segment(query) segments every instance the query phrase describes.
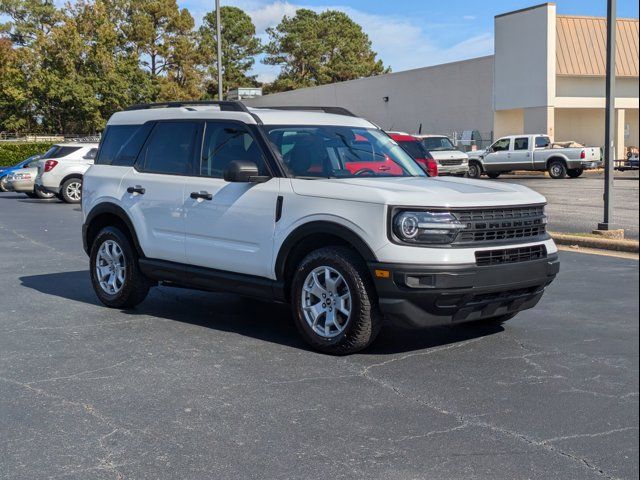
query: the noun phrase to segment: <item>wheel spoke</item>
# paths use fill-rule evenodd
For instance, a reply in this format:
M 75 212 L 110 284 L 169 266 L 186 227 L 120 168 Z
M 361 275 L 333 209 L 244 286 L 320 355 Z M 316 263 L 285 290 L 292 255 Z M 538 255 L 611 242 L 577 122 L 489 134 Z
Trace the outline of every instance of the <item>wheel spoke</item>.
M 311 271 L 307 276 L 303 284 L 301 299 L 302 315 L 313 332 L 324 338 L 332 338 L 343 332 L 349 323 L 351 310 L 351 293 L 343 275 L 333 267 L 325 266 L 319 266 Z

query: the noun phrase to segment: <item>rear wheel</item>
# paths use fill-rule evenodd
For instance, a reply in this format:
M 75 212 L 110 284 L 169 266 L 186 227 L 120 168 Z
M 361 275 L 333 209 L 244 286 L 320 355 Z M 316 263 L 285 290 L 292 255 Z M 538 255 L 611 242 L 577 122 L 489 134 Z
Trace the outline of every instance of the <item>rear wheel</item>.
M 68 203 L 80 203 L 81 199 L 82 191 L 82 179 L 75 177 L 65 181 L 62 185 L 61 190 L 61 194 L 62 200 Z
M 7 185 L 6 186 L 7 180 L 7 175 L 0 177 L 0 192 L 8 192 Z
M 467 175 L 469 178 L 473 178 L 478 179 L 481 177 L 482 173 L 482 169 L 479 163 L 480 162 L 473 161 L 469 162 Z
M 36 197 L 42 199 L 49 199 L 55 197 L 55 193 L 48 192 L 42 191 L 44 190 L 35 189 L 33 193 L 30 196 L 32 195 L 32 198 Z
M 499 172 L 488 172 L 487 175 L 489 178 L 494 179 L 498 178 L 499 177 L 501 173 Z
M 579 169 L 569 169 L 568 168 L 567 173 L 570 178 L 577 178 L 581 176 L 585 170 L 577 168 Z
M 141 272 L 138 265 L 138 255 L 125 234 L 116 227 L 106 227 L 99 232 L 92 245 L 90 253 L 90 274 L 93 287 L 100 301 L 108 307 L 117 308 L 131 308 L 142 302 L 146 297 L 152 284 Z
M 326 353 L 340 355 L 353 353 L 367 347 L 375 338 L 379 332 L 382 322 L 382 317 L 378 309 L 374 288 L 364 263 L 356 253 L 345 247 L 325 247 L 312 252 L 304 258 L 294 273 L 291 288 L 291 301 L 295 323 L 302 337 L 315 349 Z
M 559 160 L 554 160 L 549 163 L 548 168 L 548 172 L 552 179 L 561 179 L 565 178 L 567 174 L 567 170 L 566 166 L 563 161 Z

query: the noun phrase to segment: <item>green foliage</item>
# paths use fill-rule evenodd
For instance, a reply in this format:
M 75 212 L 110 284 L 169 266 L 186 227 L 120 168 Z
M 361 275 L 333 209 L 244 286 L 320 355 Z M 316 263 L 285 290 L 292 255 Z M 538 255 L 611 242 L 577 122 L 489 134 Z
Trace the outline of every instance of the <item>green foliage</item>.
M 180 9 L 176 0 L 76 0 L 58 8 L 53 0 L 0 0 L 0 14 L 4 23 L 0 23 L 0 132 L 64 133 L 87 134 L 102 130 L 108 118 L 115 112 L 131 104 L 158 101 L 213 98 L 217 91 L 217 47 L 215 11 L 207 13 L 200 28 L 196 29 L 193 18 L 187 9 Z M 266 48 L 260 42 L 251 18 L 239 8 L 226 6 L 221 8 L 222 26 L 222 63 L 226 91 L 238 87 L 259 85 L 250 72 L 259 54 L 266 53 L 265 63 L 281 66 L 281 75 L 264 91 L 280 91 L 375 75 L 387 71 L 371 48 L 371 43 L 360 27 L 342 12 L 328 11 L 318 14 L 310 10 L 298 10 L 293 18 L 285 17 L 277 27 L 269 30 L 270 41 Z
M 376 60 L 376 54 L 372 50 L 370 41 L 359 25 L 354 22 L 343 12 L 329 10 L 319 14 L 309 9 L 299 9 L 293 17 L 285 16 L 277 27 L 268 29 L 270 41 L 266 47 L 267 56 L 264 60 L 266 64 L 281 66 L 281 72 L 275 82 L 270 86 L 269 91 L 284 91 L 371 76 L 389 72 L 390 68 L 385 68 L 381 60 Z
M 220 8 L 222 36 L 222 65 L 224 77 L 225 92 L 239 87 L 258 86 L 255 76 L 250 76 L 248 73 L 255 63 L 255 57 L 262 52 L 263 48 L 260 41 L 256 36 L 256 29 L 250 17 L 243 11 L 236 7 L 224 6 Z M 203 25 L 198 29 L 199 41 L 199 50 L 205 71 L 205 87 L 208 94 L 212 99 L 217 91 L 217 51 L 216 28 L 216 14 L 215 10 L 206 14 L 203 20 Z
M 44 143 L 40 142 L 34 143 L 16 143 L 0 142 L 0 166 L 12 166 L 33 155 L 46 152 L 52 145 L 51 143 Z

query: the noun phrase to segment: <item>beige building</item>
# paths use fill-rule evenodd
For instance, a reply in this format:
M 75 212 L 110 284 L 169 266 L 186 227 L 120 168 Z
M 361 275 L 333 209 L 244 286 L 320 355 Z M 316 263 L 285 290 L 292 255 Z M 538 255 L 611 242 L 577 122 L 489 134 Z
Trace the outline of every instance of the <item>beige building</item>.
M 495 54 L 491 56 L 317 87 L 270 95 L 246 102 L 255 106 L 284 105 L 316 105 L 343 106 L 387 129 L 443 133 L 477 130 L 496 138 L 502 135 L 524 133 L 547 133 L 557 141 L 573 140 L 596 147 L 604 144 L 605 64 L 606 18 L 556 15 L 556 4 L 548 3 L 495 16 Z M 619 19 L 617 25 L 616 86 L 616 145 L 619 158 L 624 151 L 619 147 L 640 145 L 638 120 L 639 24 L 638 19 Z

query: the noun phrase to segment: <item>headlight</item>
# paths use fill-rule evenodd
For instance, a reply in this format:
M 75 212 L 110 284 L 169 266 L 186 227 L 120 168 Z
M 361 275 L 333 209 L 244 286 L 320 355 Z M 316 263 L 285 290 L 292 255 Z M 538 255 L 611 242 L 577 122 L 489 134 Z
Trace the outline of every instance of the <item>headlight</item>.
M 406 243 L 417 244 L 446 244 L 454 241 L 459 231 L 465 228 L 465 225 L 459 222 L 455 216 L 448 212 L 428 211 L 399 211 L 393 218 L 393 233 L 402 241 Z

